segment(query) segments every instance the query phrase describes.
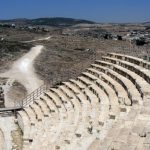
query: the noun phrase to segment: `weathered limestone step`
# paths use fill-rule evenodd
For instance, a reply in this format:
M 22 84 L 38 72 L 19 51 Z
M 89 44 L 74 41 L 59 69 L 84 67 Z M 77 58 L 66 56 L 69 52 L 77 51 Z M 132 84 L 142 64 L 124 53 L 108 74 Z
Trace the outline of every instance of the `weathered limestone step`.
M 132 63 L 143 67 L 147 69 L 150 69 L 150 63 L 146 61 L 143 60 L 143 59 L 131 56 L 127 55 L 120 54 L 116 53 L 108 53 L 107 55 L 111 57 L 113 57 L 124 60 L 128 61 Z
M 83 91 L 87 88 L 86 85 L 81 82 L 82 81 L 76 80 L 71 80 L 71 82 L 72 86 L 73 86 L 79 89 L 80 93 L 80 95 L 83 97 L 80 99 L 84 99 L 88 101 L 89 101 L 88 95 Z M 82 86 L 81 87 L 81 85 L 82 85 Z
M 100 113 L 99 120 L 99 124 L 102 125 L 104 124 L 104 119 L 105 121 L 108 117 L 109 109 L 109 101 L 107 95 L 105 98 L 104 96 L 106 95 L 103 91 L 103 97 L 100 99 L 102 100 L 100 105 L 98 101 L 94 102 L 96 101 L 92 101 L 97 99 L 95 95 L 88 89 L 90 88 L 85 88 L 84 90 L 84 94 L 87 95 L 87 98 L 88 96 L 89 100 L 93 106 L 92 108 L 94 108 L 98 106 L 100 107 L 96 109 L 98 109 Z M 85 82 L 85 81 L 82 80 L 83 78 L 84 77 L 80 78 L 79 76 L 80 80 L 79 82 L 78 80 L 78 83 L 75 84 L 79 84 L 80 81 L 82 84 L 87 85 Z M 93 97 L 90 96 L 93 95 Z M 101 91 L 102 93 L 102 90 Z
M 80 81 L 71 79 L 70 81 L 75 84 L 78 85 L 81 90 L 87 87 L 85 86 L 87 85 L 85 85 L 81 82 Z M 77 77 L 77 79 L 78 79 L 78 78 Z
M 36 102 L 37 106 L 38 104 L 41 109 L 44 115 L 44 117 L 49 117 L 50 116 L 50 112 L 46 104 L 40 99 L 36 100 L 35 99 L 35 104 Z
M 128 105 L 140 103 L 142 102 L 142 98 L 141 98 L 140 94 L 133 83 L 128 79 L 118 73 L 117 73 L 114 71 L 106 67 L 100 65 L 94 64 L 92 64 L 93 67 L 99 69 L 97 70 L 101 71 L 109 76 L 115 80 L 123 86 L 124 88 L 128 93 L 129 97 L 131 97 L 132 101 L 131 100 L 131 104 L 126 104 Z
M 40 107 L 35 103 L 34 103 L 28 107 L 32 108 L 30 109 L 34 109 L 33 110 L 36 116 L 36 118 L 38 121 L 42 121 L 43 116 L 44 117 L 42 112 L 41 111 Z
M 122 85 L 117 82 L 107 75 L 105 74 L 104 73 L 92 68 L 88 68 L 87 71 L 92 74 L 96 76 L 102 80 L 106 83 L 110 85 L 115 91 L 117 96 L 118 96 L 118 99 L 120 104 L 124 104 L 126 101 L 126 103 L 130 103 L 131 100 L 128 98 L 128 95 L 124 88 L 123 89 Z
M 64 86 L 60 86 L 61 90 L 65 93 L 67 93 L 65 94 L 69 96 L 71 101 L 72 101 L 73 106 L 77 104 L 80 109 L 81 109 L 81 103 L 77 96 L 75 95 L 74 94 L 72 91 L 65 86 L 63 85 Z
M 89 102 L 85 100 L 86 97 L 84 96 L 84 94 L 82 93 L 82 91 L 80 91 L 80 93 L 78 93 L 78 97 L 79 97 L 79 99 L 84 100 L 82 101 L 84 108 L 86 108 L 85 112 L 87 110 L 87 111 L 92 111 L 92 115 L 89 116 L 92 118 L 94 117 L 97 118 L 97 116 L 95 114 L 100 114 L 98 113 L 98 110 L 94 109 L 93 110 L 90 110 L 91 108 L 90 109 L 88 105 L 90 105 L 90 104 L 88 104 Z M 70 84 L 67 84 L 67 86 L 69 86 L 70 90 L 73 90 L 74 87 L 74 85 L 72 85 L 70 86 Z M 96 106 L 92 105 L 93 106 L 93 108 L 96 108 Z M 94 101 L 93 100 L 91 104 L 93 104 Z M 86 107 L 85 106 L 88 106 L 88 108 Z M 86 118 L 86 117 L 83 117 Z M 88 103 L 87 102 L 88 102 Z M 94 120 L 95 120 L 95 119 Z M 93 122 L 93 121 L 92 122 Z
M 112 89 L 108 86 L 104 84 L 105 88 L 104 86 L 104 88 L 107 90 L 110 90 L 108 91 L 109 95 L 108 93 L 109 99 L 109 104 L 111 113 L 110 114 L 110 118 L 115 119 L 115 115 L 120 112 L 119 107 L 117 96 L 115 100 L 115 97 L 113 97 L 113 94 L 115 94 L 113 90 L 112 92 Z M 86 81 L 90 81 L 88 82 L 92 84 L 92 80 L 91 82 L 90 80 L 86 78 Z M 97 78 L 97 82 L 98 84 L 98 80 Z M 85 79 L 85 77 L 82 78 Z M 90 88 L 92 86 L 91 84 Z M 102 84 L 103 86 L 103 83 L 101 83 Z M 95 86 L 94 84 L 93 86 Z
M 120 62 L 120 60 L 115 59 L 115 58 L 103 57 L 104 60 L 114 64 L 114 67 L 120 70 L 124 73 L 129 75 L 131 79 L 132 77 L 133 79 L 137 84 L 138 85 L 137 87 L 139 91 L 141 91 L 141 92 L 144 96 L 146 93 L 146 96 L 149 92 L 150 85 L 145 81 L 143 77 L 139 76 L 139 74 L 137 74 L 132 70 L 136 70 L 134 68 L 132 69 L 130 68 L 132 67 L 126 64 L 128 63 L 124 62 L 125 63 Z M 139 85 L 140 87 L 139 89 L 138 87 Z M 150 74 L 150 71 L 149 72 Z
M 96 83 L 105 89 L 105 92 L 106 90 L 109 96 L 110 101 L 110 105 L 119 105 L 117 96 L 114 90 L 104 82 L 98 78 L 93 75 L 89 73 L 85 72 L 86 73 L 82 73 L 87 77 L 89 77 L 92 81 L 92 78 L 95 82 Z M 100 88 L 99 86 L 98 88 Z
M 140 64 L 138 66 L 135 62 L 134 64 L 131 58 L 130 60 L 127 55 L 127 59 L 126 60 L 122 60 L 117 57 L 116 57 L 115 61 L 116 60 L 120 62 L 120 64 L 124 65 L 123 64 L 127 67 L 128 67 L 128 69 L 134 72 L 142 77 L 149 83 L 150 83 L 150 70 L 145 68 L 144 66 L 147 64 L 142 64 L 144 65 Z M 115 58 L 111 56 L 110 56 L 108 57 Z M 139 63 L 141 63 L 140 61 Z
M 51 91 L 45 93 L 45 97 L 46 96 L 52 100 L 54 102 L 58 109 L 60 109 L 62 107 L 63 103 L 59 97 L 57 97 L 59 96 L 55 94 L 54 91 L 51 90 Z
M 30 128 L 31 126 L 29 118 L 25 112 L 23 111 L 18 111 L 17 117 L 18 119 L 18 123 L 20 127 L 23 132 L 23 140 L 29 142 L 31 140 L 29 134 L 30 136 Z
M 24 109 L 25 112 L 28 116 L 30 120 L 32 126 L 33 124 L 33 127 L 36 123 L 37 122 L 35 113 L 34 112 L 30 107 L 28 107 Z
M 50 111 L 50 112 L 54 112 L 58 113 L 58 111 L 59 111 L 57 107 L 52 101 L 50 101 L 52 100 L 47 97 L 43 95 L 39 98 L 48 106 L 48 107 Z

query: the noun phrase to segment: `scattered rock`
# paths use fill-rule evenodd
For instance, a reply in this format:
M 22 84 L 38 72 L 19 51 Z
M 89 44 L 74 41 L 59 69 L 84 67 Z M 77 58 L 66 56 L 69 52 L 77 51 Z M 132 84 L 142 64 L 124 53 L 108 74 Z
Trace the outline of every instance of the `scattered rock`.
M 77 138 L 78 137 L 81 137 L 83 135 L 76 133 Z

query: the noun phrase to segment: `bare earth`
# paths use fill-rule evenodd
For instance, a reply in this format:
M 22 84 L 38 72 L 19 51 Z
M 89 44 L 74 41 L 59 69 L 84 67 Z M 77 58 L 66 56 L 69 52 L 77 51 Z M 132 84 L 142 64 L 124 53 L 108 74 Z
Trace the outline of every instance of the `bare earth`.
M 24 86 L 27 91 L 28 94 L 35 90 L 36 89 L 43 84 L 43 81 L 39 79 L 37 75 L 35 73 L 33 65 L 34 60 L 41 52 L 41 51 L 44 47 L 42 45 L 38 45 L 38 46 L 33 47 L 30 51 L 18 60 L 13 64 L 11 69 L 4 73 L 0 74 L 0 77 L 4 77 L 8 78 L 8 80 L 5 87 L 5 99 L 8 103 L 10 101 L 11 103 L 11 100 L 9 96 L 7 96 L 7 93 L 12 85 L 14 81 L 16 81 L 20 83 Z

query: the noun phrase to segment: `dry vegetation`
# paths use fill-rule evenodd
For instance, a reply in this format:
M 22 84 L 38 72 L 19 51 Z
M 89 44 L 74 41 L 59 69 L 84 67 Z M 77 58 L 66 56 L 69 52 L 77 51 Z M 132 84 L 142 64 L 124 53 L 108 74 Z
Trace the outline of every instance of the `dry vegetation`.
M 0 36 L 5 35 L 5 41 L 0 42 L 0 71 L 2 72 L 3 69 L 7 69 L 10 64 L 29 50 L 33 46 L 37 44 L 41 44 L 45 46 L 45 48 L 35 62 L 35 68 L 38 75 L 45 81 L 49 83 L 58 83 L 62 81 L 68 80 L 70 78 L 75 78 L 96 59 L 100 59 L 102 55 L 104 55 L 108 52 L 119 52 L 142 57 L 148 52 L 150 47 L 149 45 L 137 48 L 138 47 L 132 47 L 128 41 L 124 41 L 106 40 L 99 38 L 80 36 L 80 31 L 85 31 L 84 26 L 80 27 L 63 29 L 59 28 L 48 28 L 51 30 L 48 32 L 36 32 L 24 30 L 14 29 L 0 28 Z M 114 33 L 126 34 L 130 27 L 122 26 L 114 26 L 108 25 L 102 26 L 102 25 L 95 30 L 100 30 L 104 29 L 106 31 Z M 51 39 L 47 41 L 40 41 L 26 44 L 19 41 L 27 41 L 35 39 L 42 37 L 49 36 L 47 35 L 52 35 Z M 63 35 L 62 33 L 67 31 L 74 32 L 74 30 L 78 30 L 78 34 L 71 34 Z M 92 28 L 87 30 L 93 30 L 94 26 Z M 144 28 L 139 27 L 140 30 Z M 133 25 L 131 28 L 135 28 Z
M 31 44 L 24 44 L 19 42 L 11 41 L 1 41 L 0 44 L 0 72 L 2 72 L 7 69 L 8 69 L 9 66 L 11 66 L 12 62 L 19 58 L 20 57 L 24 54 L 27 53 L 32 46 Z
M 77 77 L 80 73 L 92 63 L 93 63 L 95 59 L 100 59 L 102 55 L 106 54 L 107 52 L 111 52 L 118 47 L 129 45 L 129 43 L 124 41 L 103 40 L 99 39 L 88 38 L 84 38 L 79 36 L 55 36 L 49 41 L 42 43 L 45 47 L 45 48 L 41 54 L 36 60 L 35 67 L 37 72 L 42 78 L 43 79 L 48 82 L 59 83 L 60 81 L 64 81 L 70 79 L 68 78 L 73 78 Z

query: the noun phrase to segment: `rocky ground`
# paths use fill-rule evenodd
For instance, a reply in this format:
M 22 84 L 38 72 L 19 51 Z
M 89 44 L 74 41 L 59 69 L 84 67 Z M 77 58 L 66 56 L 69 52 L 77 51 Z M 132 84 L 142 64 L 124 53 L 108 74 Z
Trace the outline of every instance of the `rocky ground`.
M 92 29 L 82 26 L 76 26 L 72 28 L 63 29 L 59 28 L 60 29 L 53 28 L 48 32 L 40 32 L 16 29 L 0 28 L 0 36 L 4 36 L 4 40 L 0 42 L 0 73 L 6 72 L 6 71 L 11 68 L 12 64 L 22 56 L 29 52 L 30 48 L 36 45 L 42 45 L 45 47 L 40 54 L 36 59 L 34 65 L 35 71 L 38 75 L 39 78 L 51 85 L 58 84 L 62 81 L 66 81 L 70 78 L 75 78 L 96 59 L 100 59 L 102 55 L 104 55 L 108 52 L 116 52 L 128 54 L 144 58 L 142 57 L 150 52 L 150 45 L 145 45 L 141 47 L 136 47 L 127 41 L 107 39 L 97 38 L 92 35 L 88 36 L 79 33 L 84 30 L 90 30 L 95 32 L 94 27 L 90 28 Z M 8 93 L 13 98 L 12 93 L 16 93 L 15 96 L 19 97 L 19 99 L 26 95 L 26 91 L 22 92 L 25 88 L 22 85 L 16 84 L 12 91 Z M 115 25 L 115 29 L 111 26 L 101 26 L 100 29 L 104 28 L 105 31 L 119 33 L 119 29 L 123 34 L 123 29 L 126 27 L 117 28 Z M 77 30 L 76 34 L 71 34 Z M 47 40 L 38 40 L 42 38 Z M 18 92 L 22 93 L 21 96 Z M 22 86 L 22 88 L 19 87 Z
M 42 42 L 42 43 L 45 47 L 45 48 L 42 52 L 37 58 L 35 62 L 35 66 L 36 72 L 40 75 L 42 79 L 52 84 L 52 82 L 59 83 L 60 81 L 64 81 L 69 79 L 70 78 L 74 78 L 78 76 L 81 72 L 97 59 L 99 59 L 108 52 L 115 52 L 124 53 L 144 58 L 142 57 L 149 51 L 150 53 L 150 46 L 137 47 L 133 46 L 131 47 L 129 42 L 127 41 L 104 40 L 100 39 L 96 39 L 88 37 L 72 36 L 54 36 L 50 39 L 52 40 Z

